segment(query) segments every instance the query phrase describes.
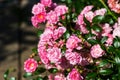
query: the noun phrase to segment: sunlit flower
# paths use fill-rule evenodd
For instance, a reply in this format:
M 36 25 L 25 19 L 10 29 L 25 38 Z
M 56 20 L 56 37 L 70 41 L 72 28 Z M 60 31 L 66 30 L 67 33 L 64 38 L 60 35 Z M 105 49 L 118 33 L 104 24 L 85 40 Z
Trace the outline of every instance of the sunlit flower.
M 33 60 L 35 59 L 30 58 L 28 59 L 24 62 L 24 70 L 27 72 L 34 72 L 38 66 L 37 61 Z
M 97 44 L 93 46 L 92 47 L 90 51 L 91 56 L 94 58 L 98 58 L 104 55 L 105 53 L 101 48 L 99 44 Z
M 117 12 L 115 13 L 120 13 L 120 5 L 119 0 L 108 0 L 108 4 L 112 11 Z
M 83 80 L 83 78 L 79 72 L 75 69 L 71 69 L 73 70 L 68 74 L 67 79 L 68 80 Z

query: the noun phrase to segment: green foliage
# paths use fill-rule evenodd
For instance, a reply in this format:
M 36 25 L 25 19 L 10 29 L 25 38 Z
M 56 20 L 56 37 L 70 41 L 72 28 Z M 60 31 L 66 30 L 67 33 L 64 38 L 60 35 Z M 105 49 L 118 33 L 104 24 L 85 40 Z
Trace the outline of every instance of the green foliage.
M 104 43 L 105 43 L 108 38 L 109 37 L 104 36 L 101 40 L 102 45 Z
M 95 72 L 90 72 L 92 73 L 88 73 L 85 79 L 88 80 L 95 80 L 97 75 Z
M 114 37 L 114 46 L 115 48 L 119 48 L 120 46 L 120 38 L 116 37 L 115 39 Z
M 31 77 L 32 75 L 32 73 L 27 72 L 22 76 L 25 78 Z
M 93 23 L 97 23 L 96 24 L 101 22 L 104 18 L 104 16 L 100 15 L 98 15 L 94 17 L 92 21 Z
M 38 30 L 37 32 L 37 36 L 40 37 L 40 36 L 43 32 L 43 30 Z
M 38 75 L 45 72 L 47 70 L 43 67 L 38 67 L 36 71 L 35 70 L 34 75 Z
M 6 71 L 4 74 L 4 80 L 16 80 L 16 78 L 14 77 L 10 77 L 9 79 L 9 75 L 10 73 L 15 71 L 15 69 L 11 68 L 7 70 Z
M 93 29 L 93 30 L 97 32 L 101 32 L 102 30 L 102 29 L 99 25 L 95 24 L 94 25 L 93 24 L 91 28 Z
M 99 67 L 103 67 L 107 65 L 108 64 L 110 63 L 106 60 L 102 60 L 102 62 L 101 60 L 98 66 Z
M 63 34 L 64 39 L 68 39 L 70 36 L 70 34 L 68 30 Z
M 99 72 L 100 74 L 106 76 L 104 75 L 109 75 L 114 72 L 112 70 L 108 68 L 109 69 L 103 69 L 99 70 Z
M 55 73 L 59 71 L 55 68 L 52 68 L 48 70 L 50 73 Z

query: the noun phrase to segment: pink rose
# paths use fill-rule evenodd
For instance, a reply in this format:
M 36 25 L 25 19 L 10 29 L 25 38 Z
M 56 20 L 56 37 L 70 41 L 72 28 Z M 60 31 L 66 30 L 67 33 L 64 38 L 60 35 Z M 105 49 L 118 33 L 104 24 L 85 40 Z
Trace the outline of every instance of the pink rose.
M 119 26 L 113 30 L 113 36 L 115 39 L 116 36 L 120 37 L 120 26 Z
M 92 10 L 93 6 L 91 5 L 87 6 L 81 11 L 83 12 L 79 13 L 82 15 L 85 14 L 91 10 Z
M 101 48 L 99 44 L 97 44 L 93 46 L 92 47 L 90 51 L 91 56 L 94 58 L 98 58 L 104 55 L 105 53 Z
M 64 5 L 60 5 L 55 8 L 55 12 L 57 13 L 57 17 L 58 16 L 65 14 L 67 11 L 68 13 L 68 7 Z
M 108 38 L 106 42 L 106 45 L 109 46 L 113 43 L 113 39 L 114 39 L 112 34 L 108 34 Z
M 65 76 L 63 74 L 59 73 L 58 74 L 54 76 L 54 80 L 66 80 Z
M 48 28 L 47 27 L 42 35 L 41 33 L 40 40 L 43 41 L 50 41 L 50 39 L 52 39 L 53 32 L 54 31 Z
M 32 24 L 33 26 L 37 28 L 39 23 L 45 22 L 46 18 L 46 14 L 47 13 L 43 12 L 41 13 L 40 13 L 36 15 L 35 15 L 31 18 Z
M 53 63 L 58 63 L 59 59 L 60 60 L 62 56 L 61 50 L 59 48 L 55 47 L 47 49 L 47 56 L 49 60 Z
M 80 25 L 84 24 L 84 19 L 83 21 L 84 15 L 81 15 L 81 13 L 78 17 L 77 23 Z
M 79 44 L 82 40 L 77 37 L 78 36 L 73 35 L 71 36 L 70 36 L 66 43 L 66 48 L 71 49 L 77 48 L 78 46 L 78 42 Z
M 91 11 L 90 11 L 85 14 L 85 18 L 90 22 L 92 22 L 93 16 L 94 18 L 94 13 Z
M 37 4 L 35 4 L 32 9 L 32 13 L 35 15 L 42 13 L 40 12 L 45 12 L 45 6 L 43 4 L 39 3 Z
M 53 80 L 54 79 L 54 75 L 53 74 L 49 74 L 48 76 L 48 80 Z
M 66 60 L 65 56 L 62 56 L 61 61 L 60 59 L 60 64 L 55 64 L 57 69 L 61 71 L 64 71 L 65 69 L 72 68 L 73 64 L 72 66 L 67 59 Z
M 102 36 L 106 36 L 111 33 L 112 29 L 112 27 L 109 27 L 111 26 L 107 23 L 105 24 L 104 24 L 102 28 L 103 30 L 102 32 Z
M 52 0 L 41 0 L 41 5 L 42 3 L 45 7 L 46 6 L 50 7 L 52 3 Z
M 36 16 L 32 16 L 31 19 L 32 25 L 36 28 L 38 28 L 38 21 Z
M 120 13 L 120 7 L 119 0 L 108 0 L 108 5 L 111 9 L 113 11 L 117 13 Z
M 54 32 L 53 36 L 54 40 L 56 40 L 62 36 L 66 31 L 66 28 L 64 27 L 59 27 L 58 29 L 54 30 Z
M 98 15 L 103 15 L 108 11 L 104 8 L 97 10 L 94 12 L 95 16 Z
M 37 61 L 33 60 L 35 59 L 30 58 L 28 59 L 24 62 L 24 70 L 27 72 L 34 72 L 38 66 Z
M 58 17 L 56 12 L 54 11 L 50 11 L 47 15 L 47 17 L 46 17 L 49 23 L 54 23 L 55 24 L 59 21 L 59 17 Z
M 84 34 L 90 33 L 89 32 L 86 27 L 84 23 L 83 25 L 80 25 L 80 31 Z
M 38 47 L 38 53 L 41 60 L 44 64 L 48 64 L 49 62 L 49 60 L 47 56 L 47 52 L 45 48 L 47 47 Z
M 74 68 L 75 69 L 71 69 L 73 70 L 68 74 L 67 79 L 68 80 L 83 80 L 83 78 L 78 71 Z
M 75 65 L 81 63 L 82 59 L 81 55 L 76 52 L 73 52 L 67 51 L 65 54 L 66 59 L 71 63 L 69 64 Z

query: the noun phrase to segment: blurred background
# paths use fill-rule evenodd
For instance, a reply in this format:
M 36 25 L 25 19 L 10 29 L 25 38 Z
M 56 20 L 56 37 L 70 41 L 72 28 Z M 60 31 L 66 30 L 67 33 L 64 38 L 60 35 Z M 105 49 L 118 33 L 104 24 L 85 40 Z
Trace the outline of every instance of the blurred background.
M 31 24 L 31 23 L 30 19 L 32 15 L 31 12 L 32 6 L 36 3 L 40 1 L 41 0 L 0 0 L 0 80 L 4 80 L 3 75 L 5 71 L 9 68 L 14 68 L 17 70 L 14 72 L 10 73 L 10 76 L 13 76 L 17 78 L 17 80 L 25 80 L 22 76 L 24 72 L 23 68 L 23 64 L 24 62 L 29 56 L 32 52 L 32 48 L 36 47 L 37 46 L 38 38 L 36 35 L 36 30 Z M 54 1 L 55 2 L 58 0 Z

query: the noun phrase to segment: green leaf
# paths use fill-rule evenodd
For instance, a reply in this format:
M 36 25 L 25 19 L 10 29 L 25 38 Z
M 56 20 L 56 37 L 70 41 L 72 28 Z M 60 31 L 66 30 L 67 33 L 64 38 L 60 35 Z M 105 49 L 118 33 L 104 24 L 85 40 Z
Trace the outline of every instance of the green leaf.
M 102 75 L 109 75 L 114 72 L 110 69 L 102 69 L 104 70 L 99 70 L 99 73 Z
M 91 24 L 84 16 L 84 21 L 86 24 L 87 31 L 88 29 L 90 32 L 91 28 L 90 26 Z
M 98 15 L 94 17 L 92 21 L 94 23 L 100 23 L 104 18 L 104 16 L 100 15 Z
M 116 64 L 119 65 L 120 65 L 120 58 L 117 56 L 116 55 L 114 59 Z
M 9 68 L 4 74 L 4 79 L 7 80 L 9 73 Z
M 93 24 L 91 28 L 93 29 L 93 30 L 97 32 L 101 32 L 102 30 L 102 29 L 99 25 L 95 24 L 94 25 Z
M 36 80 L 45 80 L 41 77 L 37 77 Z
M 114 24 L 114 20 L 113 20 L 111 15 L 105 15 L 103 21 L 102 19 L 101 23 L 110 23 L 108 24 L 113 25 Z
M 55 68 L 52 68 L 48 70 L 50 73 L 55 73 L 59 71 Z
M 98 44 L 98 41 L 94 39 L 90 39 L 86 41 L 90 42 L 89 43 L 93 45 Z
M 120 46 L 120 41 L 116 40 L 114 40 L 114 46 L 115 48 L 119 48 Z
M 37 36 L 40 37 L 40 36 L 43 32 L 43 30 L 38 30 L 37 32 Z
M 72 0 L 67 0 L 67 2 L 68 4 L 72 3 Z
M 62 0 L 60 1 L 65 2 L 67 0 Z
M 100 61 L 100 62 L 98 66 L 99 67 L 103 67 L 108 64 L 108 61 L 107 60 L 104 60 Z
M 95 79 L 97 75 L 97 73 L 93 72 L 92 73 L 88 73 L 86 77 L 86 80 L 95 80 Z
M 109 37 L 105 36 L 101 39 L 101 42 L 102 44 L 105 43 L 108 38 Z
M 32 75 L 32 73 L 27 72 L 22 76 L 25 78 L 31 77 Z
M 68 30 L 63 34 L 63 36 L 66 40 L 67 39 L 70 37 L 70 34 Z
M 16 80 L 16 78 L 15 77 L 11 77 L 10 80 Z
M 32 52 L 37 54 L 38 53 L 37 48 L 33 48 L 32 51 Z
M 34 75 L 37 75 L 45 72 L 46 70 L 46 69 L 42 67 L 38 67 L 34 73 Z
M 110 53 L 115 51 L 115 47 L 111 46 L 109 47 L 108 48 L 108 52 Z
M 87 34 L 86 33 L 85 38 L 87 40 L 91 39 L 96 35 L 92 34 L 89 34 L 91 33 Z

